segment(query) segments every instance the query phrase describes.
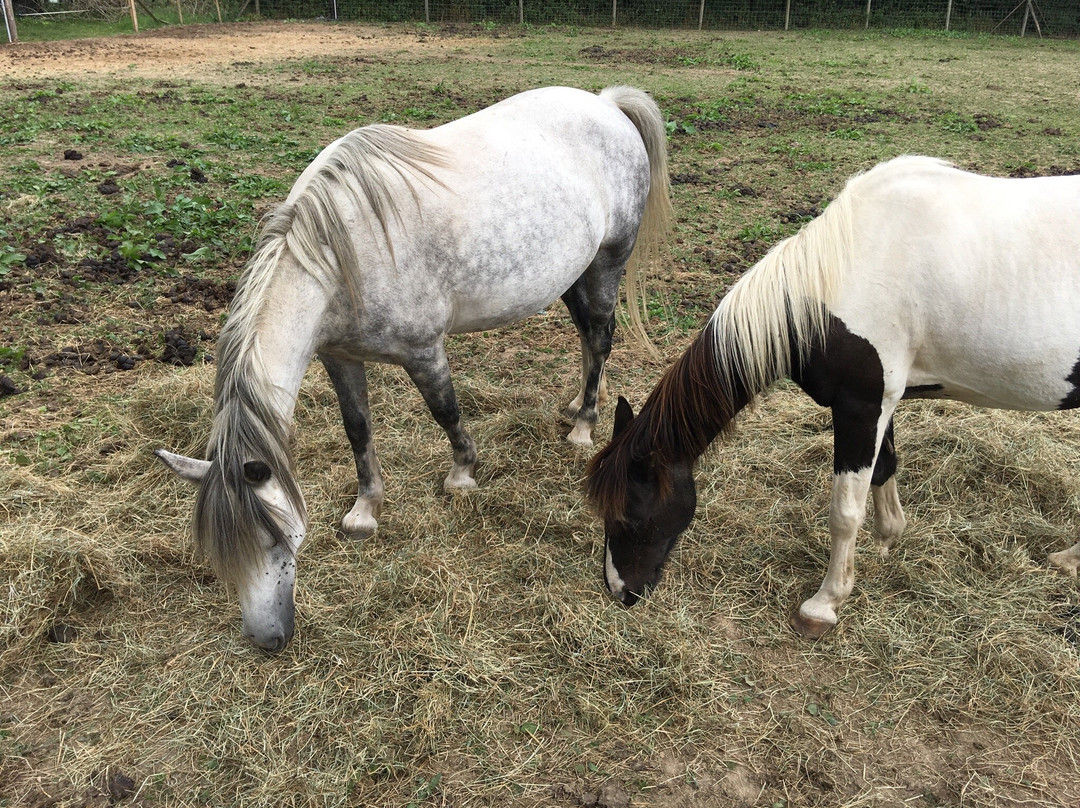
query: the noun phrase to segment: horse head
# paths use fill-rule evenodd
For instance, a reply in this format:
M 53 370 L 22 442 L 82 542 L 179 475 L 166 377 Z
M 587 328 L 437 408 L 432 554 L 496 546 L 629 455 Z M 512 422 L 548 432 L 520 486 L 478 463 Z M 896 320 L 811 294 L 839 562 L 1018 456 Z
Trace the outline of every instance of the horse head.
M 604 580 L 612 595 L 626 606 L 631 606 L 658 584 L 664 565 L 679 536 L 689 525 L 693 517 L 697 500 L 692 461 L 663 462 L 656 453 L 642 449 L 640 439 L 648 431 L 631 428 L 636 420 L 628 402 L 620 397 L 616 408 L 612 441 L 591 467 L 589 486 L 590 496 L 598 507 L 605 524 Z M 607 485 L 600 481 L 608 476 Z
M 216 461 L 198 460 L 159 449 L 154 453 L 176 476 L 200 487 L 193 525 L 196 544 L 221 578 L 236 589 L 241 607 L 244 636 L 257 646 L 271 652 L 279 652 L 287 646 L 294 633 L 296 554 L 306 534 L 306 515 L 302 498 L 296 499 L 296 485 L 285 469 L 276 473 L 264 460 L 248 460 L 235 469 L 225 469 Z

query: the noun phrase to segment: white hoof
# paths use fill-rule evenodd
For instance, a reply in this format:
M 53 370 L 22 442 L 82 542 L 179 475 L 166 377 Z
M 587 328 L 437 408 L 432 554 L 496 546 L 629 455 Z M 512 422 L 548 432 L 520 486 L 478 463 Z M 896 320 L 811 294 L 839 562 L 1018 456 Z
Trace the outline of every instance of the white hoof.
M 792 628 L 803 637 L 810 639 L 818 639 L 834 627 L 838 621 L 835 611 L 830 607 L 814 603 L 812 599 L 804 602 L 796 613 L 792 615 L 789 622 Z
M 444 491 L 448 493 L 455 491 L 461 491 L 474 489 L 478 486 L 472 475 L 472 469 L 467 467 L 455 467 L 449 473 L 444 482 Z
M 368 538 L 375 533 L 377 526 L 377 520 L 370 505 L 366 504 L 362 506 L 356 506 L 347 514 L 343 518 L 341 524 L 342 531 L 352 539 L 361 540 Z
M 593 443 L 591 436 L 591 425 L 585 422 L 578 421 L 575 425 L 573 429 L 567 437 L 568 441 L 573 444 L 584 447 L 592 447 Z
M 1071 577 L 1077 577 L 1078 571 L 1080 567 L 1080 554 L 1076 553 L 1076 548 L 1069 548 L 1071 549 L 1050 554 L 1048 557 L 1048 562 L 1062 572 Z

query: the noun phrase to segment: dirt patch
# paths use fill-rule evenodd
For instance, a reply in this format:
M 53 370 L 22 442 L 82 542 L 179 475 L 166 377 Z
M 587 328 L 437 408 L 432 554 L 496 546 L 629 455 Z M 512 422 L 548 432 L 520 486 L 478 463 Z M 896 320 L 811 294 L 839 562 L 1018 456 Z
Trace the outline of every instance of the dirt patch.
M 110 74 L 119 72 L 140 77 L 202 80 L 235 77 L 257 62 L 311 59 L 315 53 L 319 59 L 382 55 L 406 51 L 413 57 L 452 50 L 460 56 L 463 50 L 483 48 L 490 36 L 461 38 L 446 30 L 436 37 L 429 33 L 360 26 L 338 27 L 330 24 L 261 22 L 208 25 L 173 26 L 135 35 L 57 42 L 23 42 L 0 49 L 0 75 L 1 79 L 55 78 L 62 75 Z
M 637 64 L 662 64 L 671 65 L 684 63 L 687 57 L 684 50 L 676 48 L 650 48 L 628 49 L 608 48 L 598 45 L 592 45 L 581 49 L 580 54 L 583 59 L 606 62 L 619 61 Z

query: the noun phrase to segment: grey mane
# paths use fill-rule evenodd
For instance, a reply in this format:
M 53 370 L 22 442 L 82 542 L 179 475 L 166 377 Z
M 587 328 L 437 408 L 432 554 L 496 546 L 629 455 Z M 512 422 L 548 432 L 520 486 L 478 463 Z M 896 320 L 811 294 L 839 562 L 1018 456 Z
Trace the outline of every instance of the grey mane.
M 293 511 L 306 521 L 306 512 L 289 445 L 292 427 L 273 410 L 274 386 L 264 373 L 258 335 L 261 316 L 274 273 L 285 250 L 328 291 L 345 287 L 359 311 L 362 286 L 361 271 L 346 218 L 349 208 L 341 203 L 342 191 L 362 219 L 372 215 L 393 258 L 389 234 L 391 219 L 401 220 L 400 209 L 387 182 L 400 177 L 416 199 L 415 180 L 425 178 L 439 185 L 431 169 L 448 164 L 446 153 L 409 131 L 398 127 L 378 125 L 353 130 L 322 156 L 326 159 L 292 202 L 281 205 L 266 218 L 258 243 L 241 276 L 229 317 L 218 339 L 214 415 L 206 456 L 212 465 L 198 493 L 192 526 L 195 544 L 222 579 L 235 584 L 253 572 L 263 553 L 259 533 L 264 533 L 275 546 L 289 539 L 278 518 L 257 496 L 243 476 L 244 463 L 256 459 L 266 463 Z

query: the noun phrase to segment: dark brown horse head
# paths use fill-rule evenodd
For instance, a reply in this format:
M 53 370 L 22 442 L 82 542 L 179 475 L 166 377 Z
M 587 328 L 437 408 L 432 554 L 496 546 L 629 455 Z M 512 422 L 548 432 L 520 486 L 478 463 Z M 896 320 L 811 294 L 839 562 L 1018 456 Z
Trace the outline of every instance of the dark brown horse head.
M 689 526 L 694 514 L 697 500 L 692 460 L 666 462 L 646 447 L 648 431 L 634 415 L 628 402 L 620 397 L 616 410 L 612 442 L 590 467 L 589 493 L 605 523 L 605 549 L 604 580 L 611 594 L 626 606 L 631 606 L 658 584 L 664 564 L 679 536 Z

